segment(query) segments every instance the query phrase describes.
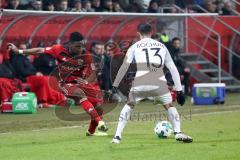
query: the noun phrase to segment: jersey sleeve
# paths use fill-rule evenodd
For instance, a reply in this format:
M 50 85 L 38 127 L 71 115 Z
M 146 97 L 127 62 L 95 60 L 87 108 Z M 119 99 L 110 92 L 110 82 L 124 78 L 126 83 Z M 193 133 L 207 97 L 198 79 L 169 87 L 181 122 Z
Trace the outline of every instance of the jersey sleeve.
M 126 62 L 130 64 L 130 62 L 131 64 L 134 58 L 134 47 L 132 47 L 134 46 L 130 47 L 126 54 Z
M 44 53 L 52 56 L 55 58 L 59 58 L 57 56 L 59 51 L 61 50 L 60 45 L 52 45 L 54 46 L 44 48 Z
M 130 47 L 126 54 L 124 59 L 123 62 L 123 63 L 120 68 L 113 84 L 114 87 L 118 87 L 121 81 L 125 75 L 128 69 L 134 58 L 134 47 L 132 47 L 134 46 Z
M 177 69 L 175 64 L 174 63 L 168 50 L 166 48 L 165 63 L 166 67 L 168 68 L 172 76 L 172 78 L 174 82 L 175 90 L 178 91 L 182 91 L 182 87 L 179 73 Z
M 172 58 L 167 48 L 166 48 L 165 61 L 165 65 L 170 62 L 173 62 Z

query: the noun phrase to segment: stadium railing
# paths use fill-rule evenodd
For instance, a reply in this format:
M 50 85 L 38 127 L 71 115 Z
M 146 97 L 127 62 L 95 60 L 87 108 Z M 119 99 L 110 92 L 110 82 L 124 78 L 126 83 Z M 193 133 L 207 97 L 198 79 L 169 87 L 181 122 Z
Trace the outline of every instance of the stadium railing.
M 232 35 L 240 36 L 240 33 L 237 28 L 234 28 L 230 23 L 229 25 L 227 20 L 226 19 L 230 16 L 208 16 L 212 18 L 214 22 L 213 25 L 213 26 L 210 27 L 208 26 L 204 23 L 199 20 L 195 17 L 191 17 L 189 18 L 193 20 L 198 22 L 197 23 L 202 26 L 210 32 L 214 31 L 215 32 L 217 33 L 214 29 L 214 23 L 218 22 L 220 23 L 229 30 L 231 30 L 234 34 Z M 232 76 L 232 69 L 233 71 L 232 62 L 232 57 L 234 56 L 240 60 L 240 55 L 234 51 L 232 47 L 232 43 L 228 46 L 227 46 L 222 43 L 221 44 L 221 49 L 222 47 L 225 51 L 224 54 L 228 54 L 228 58 L 229 62 L 228 65 L 228 70 L 225 71 L 229 72 Z M 205 13 L 208 13 L 208 11 L 200 6 L 198 5 L 190 5 L 187 7 L 195 7 L 201 11 Z M 182 9 L 177 6 L 175 6 L 181 13 L 185 13 L 189 11 L 187 9 L 185 10 Z M 205 42 L 207 42 L 207 40 L 209 37 L 212 41 L 213 39 L 208 33 L 208 36 L 206 36 Z M 240 15 L 237 11 L 236 11 L 236 15 Z M 202 47 L 201 52 L 202 54 L 203 48 L 203 47 Z M 217 42 L 215 39 L 214 41 L 217 43 Z M 208 51 L 207 53 L 212 53 Z M 217 47 L 220 48 L 220 46 Z M 205 51 L 207 50 L 205 49 L 204 49 Z M 213 56 L 211 54 L 209 55 Z M 203 46 L 205 46 L 204 44 Z

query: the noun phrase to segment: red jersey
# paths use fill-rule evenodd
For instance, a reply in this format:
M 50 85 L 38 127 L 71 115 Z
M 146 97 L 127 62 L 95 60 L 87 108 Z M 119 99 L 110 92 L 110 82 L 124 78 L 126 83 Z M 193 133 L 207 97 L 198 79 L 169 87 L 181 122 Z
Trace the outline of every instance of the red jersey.
M 73 84 L 78 82 L 75 80 L 80 77 L 84 79 L 88 77 L 92 72 L 95 68 L 93 63 L 91 54 L 90 53 L 86 53 L 80 54 L 77 56 L 73 56 L 69 54 L 69 52 L 64 46 L 60 45 L 53 45 L 55 46 L 45 48 L 45 49 L 44 53 L 48 54 L 52 56 L 57 59 L 58 63 L 58 73 L 56 73 L 59 78 L 62 89 L 62 90 L 66 95 L 72 97 L 70 98 L 75 98 L 76 103 L 80 103 L 78 95 L 76 97 L 74 92 L 75 92 L 76 88 L 80 87 L 83 90 L 87 97 L 89 101 L 95 105 L 95 106 L 99 105 L 103 103 L 102 94 L 97 82 L 85 84 Z
M 48 54 L 52 56 L 57 59 L 58 63 L 59 77 L 66 82 L 73 82 L 76 78 L 80 77 L 85 79 L 85 78 L 89 76 L 95 68 L 93 62 L 91 54 L 86 52 L 87 53 L 80 54 L 76 56 L 72 56 L 66 48 L 62 45 L 52 45 L 54 46 L 45 48 L 44 53 Z

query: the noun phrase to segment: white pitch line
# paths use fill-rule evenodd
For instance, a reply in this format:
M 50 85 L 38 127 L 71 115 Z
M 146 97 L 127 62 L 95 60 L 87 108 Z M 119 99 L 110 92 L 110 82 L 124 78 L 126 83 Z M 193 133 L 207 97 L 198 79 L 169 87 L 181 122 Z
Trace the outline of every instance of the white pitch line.
M 62 127 L 54 128 L 50 128 L 38 129 L 32 130 L 30 131 L 37 132 L 42 131 L 55 130 L 68 129 L 80 128 L 86 125 L 82 125 L 80 126 L 72 126 Z
M 35 132 L 45 131 L 54 130 L 69 129 L 82 128 L 86 125 L 82 125 L 78 126 L 70 126 L 64 127 L 50 128 L 30 130 L 30 131 Z M 190 115 L 195 117 L 198 116 L 216 115 L 220 114 L 231 113 L 240 112 L 240 110 L 237 110 L 233 111 L 222 111 L 216 112 L 202 113 L 194 114 Z M 6 132 L 4 133 L 0 133 L 0 136 L 3 135 L 13 134 L 17 132 Z M 117 122 L 117 121 L 115 122 L 110 122 L 107 124 L 116 124 Z

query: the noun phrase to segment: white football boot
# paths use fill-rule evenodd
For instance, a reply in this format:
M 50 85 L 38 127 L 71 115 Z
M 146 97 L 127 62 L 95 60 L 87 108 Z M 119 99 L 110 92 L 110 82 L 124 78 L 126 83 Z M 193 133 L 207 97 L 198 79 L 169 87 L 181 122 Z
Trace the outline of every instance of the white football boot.
M 108 128 L 105 123 L 104 121 L 99 121 L 97 128 L 99 131 L 103 132 L 107 132 Z
M 119 144 L 121 142 L 121 138 L 119 136 L 115 136 L 112 140 L 111 143 L 115 144 Z
M 175 133 L 175 138 L 177 141 L 181 141 L 185 143 L 189 143 L 193 142 L 193 141 L 192 137 L 189 136 L 181 132 L 177 133 Z

